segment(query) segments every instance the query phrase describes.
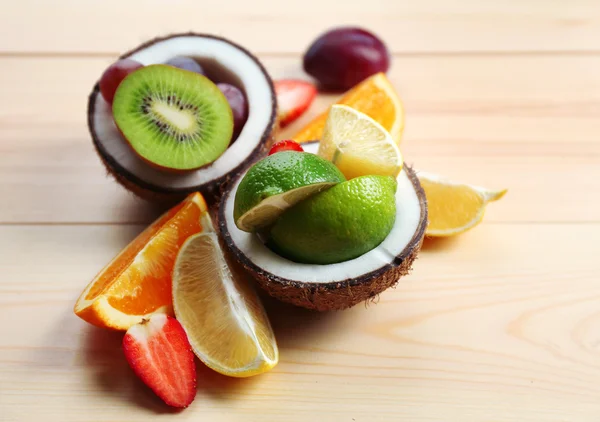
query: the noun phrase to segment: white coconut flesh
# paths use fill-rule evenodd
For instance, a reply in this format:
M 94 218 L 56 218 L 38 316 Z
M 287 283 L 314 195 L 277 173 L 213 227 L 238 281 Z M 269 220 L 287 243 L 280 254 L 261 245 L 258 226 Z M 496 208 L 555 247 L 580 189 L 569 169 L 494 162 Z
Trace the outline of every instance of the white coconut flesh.
M 99 93 L 95 99 L 95 111 L 92 122 L 98 142 L 102 144 L 104 151 L 122 167 L 138 178 L 155 186 L 173 189 L 192 188 L 223 176 L 242 164 L 257 147 L 271 124 L 276 105 L 273 100 L 271 87 L 268 77 L 255 60 L 244 51 L 225 41 L 208 37 L 194 36 L 178 36 L 153 43 L 128 57 L 145 65 L 163 63 L 176 56 L 193 56 L 215 61 L 238 78 L 246 94 L 249 112 L 248 119 L 237 139 L 220 157 L 209 166 L 194 171 L 183 173 L 170 173 L 153 168 L 136 155 L 118 130 L 114 122 L 110 106 Z
M 307 283 L 329 283 L 354 278 L 378 269 L 393 262 L 411 242 L 419 227 L 422 213 L 420 200 L 414 187 L 405 170 L 397 176 L 396 207 L 396 216 L 394 226 L 382 243 L 370 251 L 357 258 L 339 263 L 325 265 L 296 263 L 280 256 L 264 245 L 256 235 L 239 230 L 235 225 L 233 215 L 235 194 L 243 176 L 234 184 L 224 205 L 225 223 L 233 243 L 247 259 L 263 270 L 274 275 L 288 280 Z M 304 144 L 305 151 L 316 153 L 319 143 Z

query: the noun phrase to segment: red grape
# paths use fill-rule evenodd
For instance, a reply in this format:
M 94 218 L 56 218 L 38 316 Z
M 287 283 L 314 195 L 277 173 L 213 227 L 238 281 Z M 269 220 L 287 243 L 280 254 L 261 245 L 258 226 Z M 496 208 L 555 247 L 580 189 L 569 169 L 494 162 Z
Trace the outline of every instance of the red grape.
M 200 64 L 193 59 L 189 57 L 183 56 L 176 56 L 166 62 L 166 64 L 182 69 L 205 75 L 204 70 Z
M 233 139 L 235 140 L 241 131 L 248 117 L 248 106 L 246 98 L 240 89 L 230 84 L 224 83 L 220 83 L 216 85 L 223 93 L 227 99 L 232 110 L 234 123 L 234 128 Z
M 339 27 L 331 30 L 323 34 L 314 41 L 305 54 L 303 60 L 304 70 L 318 81 L 324 89 L 347 90 L 373 74 L 380 72 L 387 72 L 390 64 L 390 54 L 385 44 L 373 34 L 363 29 L 355 27 Z
M 271 148 L 268 154 L 269 155 L 284 151 L 294 151 L 303 152 L 304 150 L 300 144 L 292 140 L 283 140 L 275 143 Z
M 100 91 L 105 100 L 110 104 L 112 103 L 114 95 L 119 85 L 124 78 L 131 73 L 136 70 L 144 66 L 140 63 L 131 59 L 123 59 L 114 63 L 106 69 L 101 78 L 99 83 L 100 87 Z

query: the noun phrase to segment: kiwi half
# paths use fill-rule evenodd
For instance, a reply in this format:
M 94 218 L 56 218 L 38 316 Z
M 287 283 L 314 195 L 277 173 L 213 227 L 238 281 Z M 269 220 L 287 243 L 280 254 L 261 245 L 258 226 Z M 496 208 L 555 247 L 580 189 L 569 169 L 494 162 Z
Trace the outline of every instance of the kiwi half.
M 137 153 L 145 160 L 162 168 L 177 170 L 185 170 L 196 169 L 212 162 L 225 151 L 231 140 L 233 132 L 233 118 L 231 109 L 225 97 L 213 82 L 199 74 L 165 65 L 150 65 L 133 72 L 124 79 L 116 91 L 113 103 L 113 114 L 115 122 L 126 139 Z
M 189 193 L 199 191 L 209 202 L 214 203 L 230 180 L 248 168 L 252 163 L 265 156 L 273 141 L 273 136 L 277 126 L 277 103 L 273 84 L 269 74 L 259 60 L 247 50 L 232 41 L 212 35 L 193 33 L 181 33 L 153 39 L 123 54 L 118 58 L 130 58 L 147 66 L 164 63 L 176 56 L 187 56 L 196 59 L 209 73 L 210 79 L 233 84 L 245 93 L 248 103 L 248 118 L 236 140 L 214 161 L 197 169 L 180 172 L 166 171 L 148 163 L 127 142 L 115 122 L 111 105 L 106 102 L 100 93 L 98 82 L 93 88 L 89 97 L 87 114 L 89 131 L 96 151 L 110 174 L 123 186 L 137 195 L 153 201 L 171 203 L 182 200 Z M 223 75 L 225 79 L 219 80 L 215 76 Z

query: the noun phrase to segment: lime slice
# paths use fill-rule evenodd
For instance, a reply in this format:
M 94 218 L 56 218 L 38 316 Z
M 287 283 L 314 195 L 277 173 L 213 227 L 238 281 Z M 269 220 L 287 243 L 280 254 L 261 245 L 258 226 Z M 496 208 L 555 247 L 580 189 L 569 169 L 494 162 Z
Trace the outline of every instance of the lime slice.
M 286 210 L 297 203 L 311 196 L 335 185 L 335 183 L 327 183 L 317 183 L 290 190 L 282 194 L 270 196 L 242 215 L 237 221 L 237 226 L 242 230 L 252 232 L 259 230 L 268 226 L 273 222 Z
M 312 264 L 329 264 L 342 262 L 362 255 L 379 245 L 389 234 L 394 224 L 396 216 L 395 194 L 397 187 L 396 179 L 388 176 L 362 176 L 337 185 L 298 204 L 284 213 L 276 222 L 270 232 L 271 247 L 279 254 L 297 262 Z
M 403 166 L 403 158 L 391 135 L 377 122 L 365 114 L 345 105 L 333 105 L 328 116 L 319 148 L 318 155 L 333 162 L 348 179 L 366 175 L 376 175 L 397 177 Z
M 344 176 L 334 164 L 314 154 L 300 152 L 284 151 L 269 156 L 255 164 L 246 174 L 241 181 L 235 197 L 234 212 L 234 217 L 237 227 L 241 230 L 249 232 L 257 232 L 271 225 L 286 210 L 296 204 L 345 180 Z

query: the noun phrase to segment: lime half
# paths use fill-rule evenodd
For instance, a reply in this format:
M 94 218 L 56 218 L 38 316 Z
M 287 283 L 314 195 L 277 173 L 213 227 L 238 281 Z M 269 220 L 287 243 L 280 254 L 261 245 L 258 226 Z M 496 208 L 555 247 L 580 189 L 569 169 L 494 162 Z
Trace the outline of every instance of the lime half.
M 243 178 L 236 193 L 234 207 L 234 219 L 237 227 L 241 230 L 249 232 L 257 232 L 269 226 L 288 209 L 294 205 L 345 180 L 344 176 L 334 164 L 314 154 L 301 152 L 285 151 L 269 156 L 253 165 Z
M 275 223 L 270 232 L 270 245 L 274 251 L 296 262 L 312 264 L 329 264 L 341 262 L 358 257 L 379 245 L 389 234 L 394 224 L 396 216 L 395 194 L 397 187 L 396 179 L 388 176 L 362 176 L 337 185 L 306 200 L 301 202 L 284 213 Z

